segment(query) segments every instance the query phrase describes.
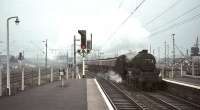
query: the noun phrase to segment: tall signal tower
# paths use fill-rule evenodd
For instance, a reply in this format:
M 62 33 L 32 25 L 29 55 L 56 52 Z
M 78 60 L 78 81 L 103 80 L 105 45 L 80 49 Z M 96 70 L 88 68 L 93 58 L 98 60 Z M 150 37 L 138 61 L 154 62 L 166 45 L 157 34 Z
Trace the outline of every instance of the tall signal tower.
M 174 38 L 175 34 L 172 34 L 173 44 L 173 64 L 175 64 L 175 39 Z
M 166 41 L 164 42 L 164 46 L 165 54 L 164 52 L 165 56 L 164 59 L 165 65 L 166 67 Z
M 191 56 L 199 56 L 199 49 L 198 44 L 199 46 L 198 39 L 198 35 L 195 43 L 193 47 L 191 47 Z

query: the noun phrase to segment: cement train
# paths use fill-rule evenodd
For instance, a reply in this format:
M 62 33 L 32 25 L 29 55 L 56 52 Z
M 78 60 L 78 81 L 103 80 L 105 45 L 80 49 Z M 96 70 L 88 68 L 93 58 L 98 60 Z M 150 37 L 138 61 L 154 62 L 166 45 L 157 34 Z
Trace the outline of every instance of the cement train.
M 130 54 L 121 55 L 121 56 L 113 58 L 102 59 L 94 60 L 87 60 L 86 63 L 88 65 L 88 69 L 91 71 L 95 71 L 96 72 L 101 71 L 106 72 L 110 70 L 114 70 L 115 72 L 121 76 L 123 82 L 126 82 L 127 84 L 140 89 L 148 90 L 157 89 L 161 87 L 162 81 L 160 76 L 159 75 L 159 71 L 156 67 L 156 62 L 155 57 L 146 50 L 142 50 L 137 54 L 136 55 Z

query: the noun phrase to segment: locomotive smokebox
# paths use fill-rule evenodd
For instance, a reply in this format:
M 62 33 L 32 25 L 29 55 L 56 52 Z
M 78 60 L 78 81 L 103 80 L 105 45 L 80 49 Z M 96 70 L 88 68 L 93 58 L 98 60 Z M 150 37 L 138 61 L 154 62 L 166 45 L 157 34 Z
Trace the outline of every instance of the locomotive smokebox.
M 148 52 L 148 50 L 143 50 L 138 53 L 143 53 L 147 54 Z

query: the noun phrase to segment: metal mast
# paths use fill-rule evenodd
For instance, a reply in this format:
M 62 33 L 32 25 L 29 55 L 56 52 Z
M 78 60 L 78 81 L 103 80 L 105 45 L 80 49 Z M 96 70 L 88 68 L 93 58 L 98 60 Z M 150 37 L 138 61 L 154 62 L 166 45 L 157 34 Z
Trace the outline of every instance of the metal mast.
M 76 76 L 76 36 L 74 36 L 74 73 Z
M 166 65 L 166 41 L 164 42 L 165 52 L 165 67 Z
M 172 34 L 173 42 L 173 64 L 175 64 L 175 39 L 174 38 L 175 34 Z

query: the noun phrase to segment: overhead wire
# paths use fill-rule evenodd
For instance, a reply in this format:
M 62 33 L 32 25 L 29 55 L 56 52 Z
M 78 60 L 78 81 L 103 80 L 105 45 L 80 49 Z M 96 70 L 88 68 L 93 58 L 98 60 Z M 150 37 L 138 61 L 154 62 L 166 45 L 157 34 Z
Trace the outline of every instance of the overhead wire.
M 125 24 L 129 19 L 141 6 L 146 0 L 143 0 L 134 10 L 130 13 L 128 17 L 124 20 L 123 21 L 118 27 L 118 28 Z
M 154 30 L 158 29 L 157 30 L 165 26 L 167 26 L 166 28 L 160 30 L 152 33 L 149 37 L 152 37 L 164 32 L 165 32 L 172 29 L 176 27 L 178 27 L 187 23 L 191 22 L 195 20 L 198 20 L 200 17 L 200 13 L 197 14 L 189 18 L 185 19 L 184 20 L 177 23 L 172 24 L 172 25 L 168 26 L 167 25 L 171 24 L 173 22 L 174 22 L 180 19 L 186 15 L 192 12 L 200 7 L 200 4 L 199 4 L 194 7 L 188 10 L 177 17 L 173 19 L 172 19 L 156 28 L 154 28 Z M 176 48 L 178 49 L 182 56 L 183 55 L 185 54 L 181 53 L 182 52 L 175 43 Z M 185 56 L 184 58 L 186 58 Z
M 136 8 L 126 17 L 127 18 L 123 20 L 120 25 L 118 25 L 116 29 L 111 33 L 107 40 L 107 41 L 111 39 L 112 39 L 113 36 L 118 32 L 122 25 L 123 26 L 130 18 L 142 5 L 146 0 L 142 0 L 142 2 L 140 2 L 140 4 L 136 6 Z M 106 41 L 106 43 L 107 43 L 107 42 Z
M 124 0 L 121 0 L 119 4 L 118 8 L 121 8 L 122 4 L 123 4 Z
M 152 23 L 166 13 L 172 9 L 180 3 L 181 3 L 182 0 L 178 0 L 169 7 L 163 11 L 158 15 L 156 16 L 146 23 L 145 22 L 145 26 L 147 26 Z
M 182 21 L 169 26 L 168 27 L 156 32 L 154 32 L 154 33 L 149 36 L 152 37 L 161 33 L 169 30 L 178 26 L 180 26 L 192 21 L 197 19 L 200 18 L 200 13 L 194 16 L 189 18 Z
M 167 23 L 162 24 L 159 26 L 153 29 L 153 30 L 157 30 L 165 26 L 170 24 L 170 23 L 174 22 L 188 14 L 197 9 L 200 7 L 200 4 L 198 4 L 198 5 L 191 9 L 190 9 L 183 13 L 179 16 L 166 22 Z

